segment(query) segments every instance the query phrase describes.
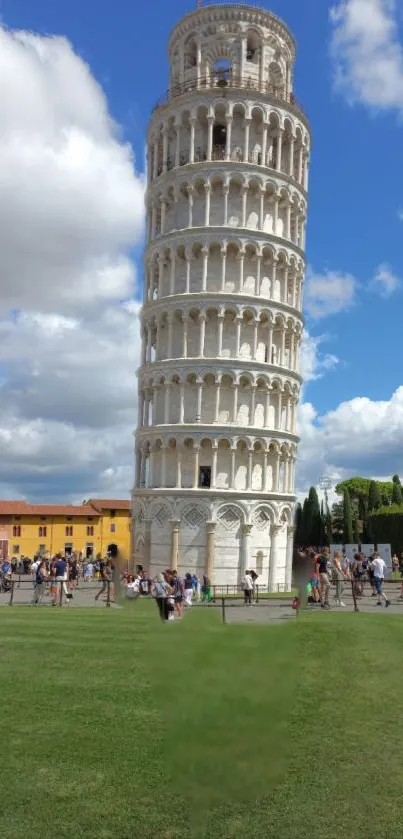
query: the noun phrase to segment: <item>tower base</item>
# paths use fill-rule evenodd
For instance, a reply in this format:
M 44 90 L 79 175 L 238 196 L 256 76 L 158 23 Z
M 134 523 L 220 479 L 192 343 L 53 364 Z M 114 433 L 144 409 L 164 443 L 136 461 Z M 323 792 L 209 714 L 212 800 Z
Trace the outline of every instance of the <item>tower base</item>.
M 281 499 L 277 497 L 263 498 L 257 494 L 251 498 L 235 493 L 219 497 L 195 490 L 161 492 L 136 490 L 133 497 L 133 541 L 135 562 L 147 569 L 151 577 L 169 568 L 178 570 L 179 574 L 196 573 L 200 580 L 205 573 L 213 584 L 227 586 L 239 585 L 246 569 L 255 570 L 259 577 L 258 583 L 272 591 L 290 591 L 294 529 L 292 525 L 294 498 Z

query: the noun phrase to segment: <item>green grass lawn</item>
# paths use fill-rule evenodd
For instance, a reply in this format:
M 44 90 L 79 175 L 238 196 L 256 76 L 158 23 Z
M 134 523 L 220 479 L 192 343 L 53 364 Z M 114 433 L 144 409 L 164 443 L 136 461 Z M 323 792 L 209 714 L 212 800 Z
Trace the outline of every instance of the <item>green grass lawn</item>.
M 140 603 L 123 610 L 57 610 L 0 609 L 2 725 L 0 755 L 0 836 L 9 839 L 133 839 L 183 839 L 203 837 L 297 839 L 333 839 L 337 836 L 400 839 L 403 829 L 401 810 L 403 723 L 401 710 L 403 626 L 400 616 L 312 613 L 281 625 L 221 625 L 219 609 L 196 609 L 181 623 L 161 625 L 153 604 Z

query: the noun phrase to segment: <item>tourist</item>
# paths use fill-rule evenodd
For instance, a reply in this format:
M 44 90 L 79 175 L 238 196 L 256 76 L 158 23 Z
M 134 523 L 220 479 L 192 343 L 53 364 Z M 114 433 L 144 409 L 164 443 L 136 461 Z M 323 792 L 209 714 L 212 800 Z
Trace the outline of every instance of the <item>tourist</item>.
M 98 601 L 101 595 L 108 592 L 108 586 L 110 586 L 111 576 L 111 570 L 109 561 L 99 560 L 99 569 L 100 577 L 102 582 L 102 586 L 95 596 L 94 600 Z
M 329 560 L 329 548 L 324 548 L 317 558 L 317 573 L 319 574 L 320 586 L 320 592 L 321 608 L 330 609 L 329 597 L 330 587 L 329 570 L 328 566 Z
M 184 585 L 182 579 L 178 575 L 175 569 L 172 573 L 172 580 L 171 585 L 172 585 L 174 601 L 178 619 L 182 619 L 183 613 Z
M 55 588 L 56 592 L 56 595 L 52 601 L 52 605 L 57 605 L 58 601 L 58 594 L 60 598 L 59 602 L 61 606 L 62 604 L 63 591 L 66 596 L 68 592 L 66 587 L 67 573 L 67 560 L 61 556 L 61 553 L 55 556 L 54 570 L 56 586 Z
M 78 560 L 74 559 L 69 562 L 68 573 L 68 588 L 72 591 L 77 587 L 78 583 L 78 570 L 77 561 Z
M 171 592 L 171 587 L 165 578 L 164 574 L 160 573 L 157 578 L 152 587 L 152 594 L 156 601 L 161 620 L 167 621 L 169 617 L 168 603 L 168 599 Z
M 345 577 L 344 573 L 342 569 L 341 560 L 341 555 L 339 551 L 335 551 L 333 561 L 334 574 L 335 578 L 336 586 L 336 593 L 335 598 L 338 605 L 344 608 L 346 605 L 341 599 L 344 589 L 344 581 Z
M 255 570 L 250 570 L 249 573 L 252 579 L 253 585 L 253 598 L 254 602 L 257 602 L 257 592 L 258 590 L 257 585 L 257 581 L 259 577 Z
M 207 575 L 203 575 L 202 590 L 201 588 L 202 594 L 202 602 L 205 603 L 209 603 L 211 600 L 211 583 L 209 578 Z
M 184 583 L 184 587 L 185 605 L 189 607 L 192 606 L 192 600 L 194 591 L 192 581 L 192 576 L 190 573 L 186 573 Z
M 41 557 L 37 557 L 32 563 L 30 568 L 31 576 L 34 591 L 35 593 L 36 583 L 36 574 L 37 570 L 39 567 L 41 559 Z M 34 603 L 34 597 L 33 599 L 32 603 L 33 601 Z
M 38 564 L 35 575 L 35 580 L 34 605 L 41 605 L 46 589 L 46 583 L 48 579 L 46 564 L 45 560 L 41 560 Z
M 140 579 L 138 575 L 135 576 L 131 575 L 127 575 L 125 582 L 125 594 L 128 599 L 137 599 L 139 596 L 139 591 Z
M 192 576 L 192 583 L 194 594 L 194 598 L 198 600 L 199 602 L 200 598 L 200 587 L 199 580 L 195 572 Z
M 374 581 L 376 590 L 378 597 L 377 606 L 382 606 L 382 601 L 385 600 L 385 607 L 389 607 L 390 602 L 383 591 L 383 587 L 386 565 L 385 561 L 379 556 L 379 552 L 376 551 L 371 564 L 374 575 Z
M 140 578 L 139 582 L 140 592 L 141 596 L 149 596 L 151 592 L 151 581 L 148 577 L 147 571 L 143 571 Z
M 249 571 L 250 570 L 246 570 L 243 578 L 242 585 L 244 596 L 244 604 L 245 606 L 253 604 L 252 603 L 253 580 Z
M 89 558 L 87 562 L 84 565 L 83 571 L 84 577 L 84 582 L 92 581 L 94 577 L 94 566 L 91 560 L 91 558 Z

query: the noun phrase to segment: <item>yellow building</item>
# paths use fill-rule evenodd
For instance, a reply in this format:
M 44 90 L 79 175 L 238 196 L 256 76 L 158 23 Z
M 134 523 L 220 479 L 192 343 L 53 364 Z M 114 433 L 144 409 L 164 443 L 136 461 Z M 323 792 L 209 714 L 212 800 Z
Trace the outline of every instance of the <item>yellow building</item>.
M 0 501 L 0 556 L 19 557 L 23 556 L 31 558 L 39 552 L 53 555 L 57 553 L 81 553 L 85 556 L 120 552 L 126 559 L 131 557 L 131 523 L 130 500 L 113 500 L 91 499 L 80 505 L 31 505 L 24 501 Z

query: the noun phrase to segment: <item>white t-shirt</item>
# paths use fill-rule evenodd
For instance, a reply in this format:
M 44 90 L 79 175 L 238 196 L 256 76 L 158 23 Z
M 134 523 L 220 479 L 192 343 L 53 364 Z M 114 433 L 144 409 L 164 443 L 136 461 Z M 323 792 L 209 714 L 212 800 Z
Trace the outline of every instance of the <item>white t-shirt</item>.
M 384 578 L 385 572 L 386 564 L 382 558 L 378 557 L 372 561 L 371 566 L 374 573 L 374 577 L 382 579 Z
M 31 566 L 31 574 L 34 578 L 36 574 L 36 572 L 40 564 L 40 560 L 36 560 L 38 561 L 33 562 Z
M 244 590 L 252 590 L 253 588 L 253 582 L 252 578 L 249 574 L 245 574 L 244 578 L 243 583 Z
M 135 580 L 127 585 L 126 588 L 126 596 L 129 598 L 134 598 L 138 592 L 139 590 L 139 580 Z

